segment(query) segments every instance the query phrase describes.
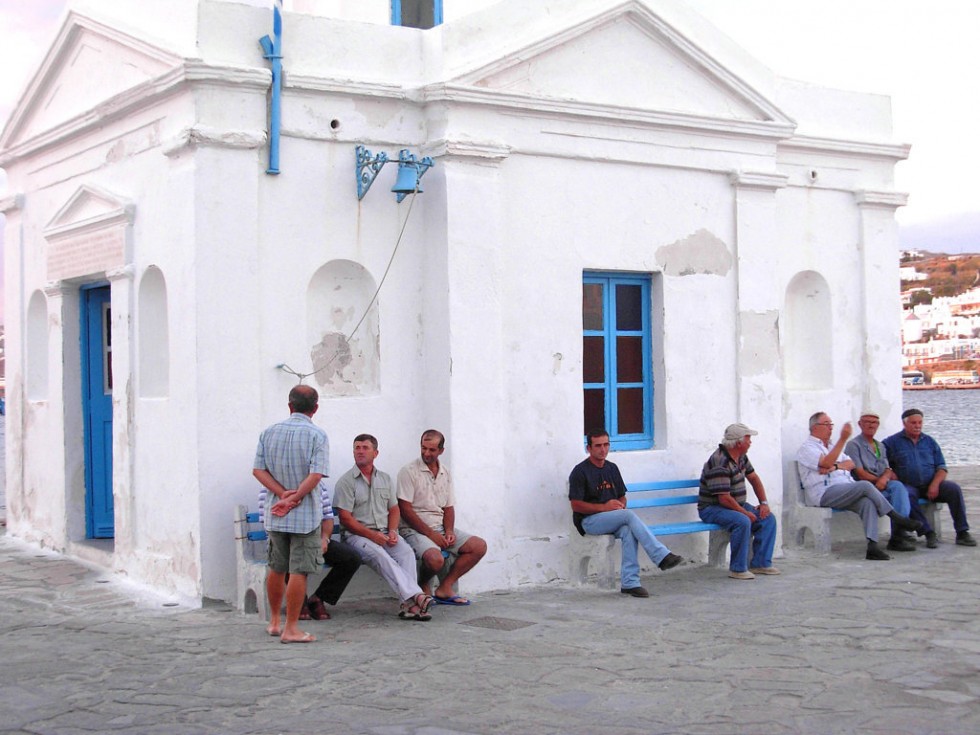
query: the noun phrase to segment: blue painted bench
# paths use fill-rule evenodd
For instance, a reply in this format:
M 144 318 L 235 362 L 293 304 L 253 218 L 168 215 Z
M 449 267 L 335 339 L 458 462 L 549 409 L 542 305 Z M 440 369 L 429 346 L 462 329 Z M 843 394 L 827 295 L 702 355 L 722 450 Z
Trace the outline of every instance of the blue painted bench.
M 627 483 L 627 508 L 633 510 L 653 509 L 689 505 L 694 506 L 695 517 L 698 498 L 699 479 L 659 481 Z M 697 519 L 660 523 L 647 523 L 649 530 L 658 537 L 709 532 L 709 550 L 708 559 L 710 566 L 726 565 L 726 553 L 729 542 L 729 533 L 720 526 Z M 607 539 L 603 555 L 597 561 L 599 565 L 599 586 L 609 588 L 614 587 L 617 573 L 612 552 L 616 541 L 613 535 L 590 538 Z M 580 560 L 579 579 L 583 581 L 588 577 L 589 556 Z M 694 493 L 679 494 L 675 492 L 694 488 Z M 649 514 L 640 512 L 640 516 L 646 521 Z
M 659 481 L 627 483 L 627 508 L 632 509 L 661 508 L 686 505 L 694 506 L 695 516 L 700 479 Z M 720 526 L 697 519 L 693 520 L 664 523 L 647 524 L 648 529 L 657 537 L 705 532 L 709 533 L 709 564 L 715 566 L 726 564 L 725 554 L 729 541 L 729 532 Z M 683 490 L 694 489 L 694 494 L 674 494 L 673 491 Z

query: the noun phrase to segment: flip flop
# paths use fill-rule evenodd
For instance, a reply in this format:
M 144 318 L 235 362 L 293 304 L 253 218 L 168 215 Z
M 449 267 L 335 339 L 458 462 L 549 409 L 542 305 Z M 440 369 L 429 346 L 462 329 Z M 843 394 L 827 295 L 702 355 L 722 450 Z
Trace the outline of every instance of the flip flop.
M 316 640 L 315 636 L 307 632 L 305 632 L 302 638 L 292 640 L 284 638 L 280 638 L 280 642 L 284 644 L 293 643 L 304 643 L 315 642 Z
M 458 595 L 453 595 L 447 598 L 443 598 L 438 596 L 434 596 L 433 599 L 435 603 L 440 605 L 461 606 L 466 606 L 471 604 L 471 601 Z

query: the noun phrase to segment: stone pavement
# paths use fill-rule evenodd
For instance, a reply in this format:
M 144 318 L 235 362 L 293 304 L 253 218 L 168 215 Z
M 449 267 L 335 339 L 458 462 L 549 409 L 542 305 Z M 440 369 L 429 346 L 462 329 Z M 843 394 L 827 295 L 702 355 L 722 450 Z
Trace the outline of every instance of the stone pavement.
M 394 599 L 341 602 L 333 620 L 303 624 L 320 638 L 316 643 L 283 645 L 265 634 L 263 622 L 219 604 L 197 609 L 170 607 L 72 561 L 0 536 L 0 734 L 370 733 L 374 735 L 533 734 L 769 733 L 980 733 L 980 550 L 954 546 L 948 533 L 941 548 L 897 555 L 889 562 L 864 562 L 862 541 L 842 534 L 829 557 L 793 550 L 778 562 L 784 575 L 747 581 L 728 580 L 724 570 L 689 565 L 644 580 L 654 596 L 644 601 L 591 587 L 546 587 L 477 595 L 471 607 L 436 607 L 431 623 L 399 621 Z M 968 501 L 976 529 L 980 531 L 980 469 L 954 473 L 969 486 Z

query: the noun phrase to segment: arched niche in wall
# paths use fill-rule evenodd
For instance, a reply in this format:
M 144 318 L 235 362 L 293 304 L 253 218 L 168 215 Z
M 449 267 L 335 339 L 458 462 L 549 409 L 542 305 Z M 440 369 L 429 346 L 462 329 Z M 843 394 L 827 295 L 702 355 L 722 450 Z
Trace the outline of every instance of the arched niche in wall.
M 376 394 L 380 389 L 380 340 L 377 302 L 371 303 L 376 287 L 375 281 L 363 267 L 353 261 L 335 260 L 323 265 L 312 277 L 307 290 L 307 332 L 315 383 L 324 395 L 343 396 Z
M 47 300 L 43 292 L 35 290 L 28 303 L 26 326 L 26 372 L 25 379 L 27 398 L 33 401 L 42 401 L 48 399 L 49 383 L 48 331 L 48 309 Z
M 783 325 L 782 335 L 784 378 L 786 387 L 791 390 L 817 390 L 831 388 L 833 383 L 833 347 L 831 321 L 831 299 L 829 287 L 822 275 L 812 271 L 805 271 L 794 276 L 787 287 L 782 321 Z
M 139 396 L 147 398 L 167 397 L 169 393 L 169 366 L 170 360 L 168 306 L 166 281 L 160 269 L 151 265 L 146 269 L 140 282 L 138 300 L 139 376 Z

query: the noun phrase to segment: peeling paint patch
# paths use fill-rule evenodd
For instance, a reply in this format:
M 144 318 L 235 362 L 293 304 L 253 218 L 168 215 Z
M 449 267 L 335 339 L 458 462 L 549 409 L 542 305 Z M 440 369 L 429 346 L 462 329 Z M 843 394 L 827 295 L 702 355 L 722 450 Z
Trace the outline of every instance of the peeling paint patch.
M 725 243 L 706 229 L 700 229 L 687 237 L 657 249 L 656 256 L 666 275 L 682 276 L 699 274 L 726 275 L 731 271 L 733 264 L 733 256 Z
M 321 385 L 327 385 L 333 383 L 335 378 L 343 382 L 350 382 L 343 376 L 343 371 L 352 361 L 352 350 L 347 338 L 342 333 L 336 332 L 325 333 L 320 343 L 314 345 L 311 351 L 311 358 L 316 375 L 317 382 Z

